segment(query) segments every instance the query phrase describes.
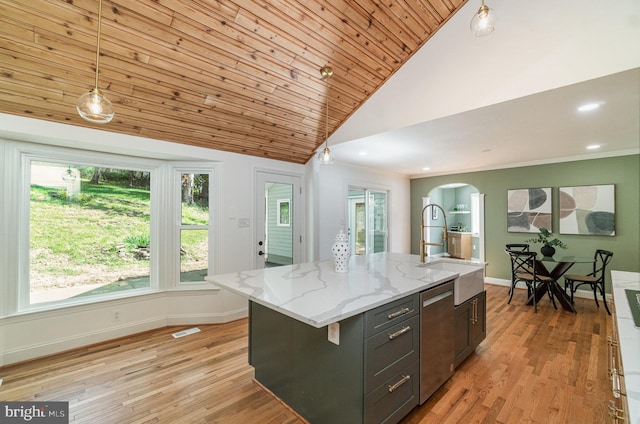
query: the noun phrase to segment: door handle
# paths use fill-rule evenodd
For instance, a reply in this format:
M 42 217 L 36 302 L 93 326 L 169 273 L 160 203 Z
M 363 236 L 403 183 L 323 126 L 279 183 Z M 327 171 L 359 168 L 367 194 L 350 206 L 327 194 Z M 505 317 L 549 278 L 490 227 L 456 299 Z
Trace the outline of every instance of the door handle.
M 263 251 L 259 251 L 258 253 L 260 256 L 264 255 L 264 252 Z

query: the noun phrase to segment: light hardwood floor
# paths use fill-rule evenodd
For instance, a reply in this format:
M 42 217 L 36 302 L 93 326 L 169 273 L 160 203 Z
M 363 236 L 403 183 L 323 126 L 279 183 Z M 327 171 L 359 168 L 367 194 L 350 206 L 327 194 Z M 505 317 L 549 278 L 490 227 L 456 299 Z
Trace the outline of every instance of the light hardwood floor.
M 0 378 L 5 378 L 0 390 L 0 401 L 69 401 L 71 422 L 96 424 L 169 423 L 276 424 L 304 422 L 253 382 L 253 370 L 247 363 L 247 320 L 219 325 L 199 325 L 201 332 L 178 339 L 171 338 L 172 333 L 188 327 L 173 327 L 151 331 L 71 351 L 45 358 L 0 368 Z M 487 285 L 487 338 L 458 369 L 453 377 L 423 405 L 415 409 L 403 420 L 402 424 L 459 423 L 607 423 L 608 378 L 606 336 L 610 322 L 603 307 L 597 309 L 593 300 L 576 299 L 577 314 L 554 310 L 547 298 L 540 303 L 538 313 L 525 305 L 525 291 L 518 289 L 511 304 L 507 305 L 507 287 Z

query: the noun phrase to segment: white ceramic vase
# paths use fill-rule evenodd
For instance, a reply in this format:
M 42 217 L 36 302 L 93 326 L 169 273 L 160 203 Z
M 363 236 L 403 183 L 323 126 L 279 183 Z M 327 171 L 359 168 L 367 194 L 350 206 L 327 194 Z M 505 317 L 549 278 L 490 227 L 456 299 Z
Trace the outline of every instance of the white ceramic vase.
M 335 271 L 338 273 L 344 273 L 348 272 L 348 264 L 350 256 L 350 246 L 348 242 L 348 238 L 346 234 L 341 230 L 339 234 L 335 237 L 335 242 L 332 246 L 332 252 L 334 257 Z

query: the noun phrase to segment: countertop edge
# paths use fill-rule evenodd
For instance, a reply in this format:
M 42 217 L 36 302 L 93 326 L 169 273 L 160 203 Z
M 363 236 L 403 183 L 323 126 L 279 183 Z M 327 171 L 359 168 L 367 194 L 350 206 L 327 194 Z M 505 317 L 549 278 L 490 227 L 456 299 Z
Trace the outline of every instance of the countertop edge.
M 418 260 L 418 255 L 387 253 L 377 253 L 367 258 L 363 258 L 350 262 L 354 265 L 353 276 L 359 281 L 360 276 L 370 280 L 365 290 L 372 290 L 354 294 L 350 289 L 345 290 L 341 279 L 349 276 L 333 273 L 333 261 L 320 261 L 274 268 L 260 269 L 208 276 L 206 281 L 232 293 L 316 328 L 320 328 L 357 315 L 394 301 L 420 292 L 457 278 L 460 274 L 457 269 L 428 271 L 417 276 L 406 269 L 399 270 L 398 263 L 416 269 L 440 262 L 451 262 L 459 264 L 486 267 L 486 262 L 428 257 L 423 266 Z M 344 307 L 324 308 L 313 311 L 291 306 L 292 299 L 304 299 L 320 306 L 328 300 L 330 305 L 341 305 Z M 289 277 L 282 279 L 284 286 L 280 285 L 274 271 L 280 269 Z M 299 276 L 310 276 L 317 279 L 317 284 L 306 286 L 310 282 Z M 398 271 L 401 284 L 389 283 L 391 274 L 396 278 Z M 323 290 L 330 290 L 332 296 L 341 296 L 346 293 L 346 297 L 322 297 Z M 297 292 L 296 286 L 291 285 L 293 281 L 301 281 L 303 289 Z M 372 282 L 383 285 L 383 287 L 372 287 Z M 369 272 L 369 266 L 375 267 L 375 272 Z M 260 282 L 263 277 L 268 283 Z
M 451 272 L 448 275 L 436 280 L 410 290 L 404 291 L 368 304 L 344 314 L 321 320 L 317 320 L 297 314 L 275 304 L 245 293 L 230 286 L 220 284 L 215 281 L 215 276 L 211 276 L 208 281 L 212 284 L 229 291 L 237 295 L 274 310 L 309 325 L 317 328 L 321 328 L 370 310 L 396 300 L 422 291 L 439 285 L 447 281 L 457 278 L 460 274 Z

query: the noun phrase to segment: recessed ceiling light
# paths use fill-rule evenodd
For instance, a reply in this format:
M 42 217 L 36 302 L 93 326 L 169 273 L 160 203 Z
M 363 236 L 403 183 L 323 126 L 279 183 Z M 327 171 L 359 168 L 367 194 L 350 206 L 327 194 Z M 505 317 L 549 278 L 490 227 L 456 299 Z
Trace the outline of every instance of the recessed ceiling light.
M 359 156 L 367 156 L 368 154 L 368 152 L 366 151 L 361 151 L 357 154 L 359 154 Z
M 598 148 L 602 147 L 598 144 L 594 144 L 592 145 L 588 145 L 586 148 L 590 150 L 600 149 Z
M 592 102 L 594 103 L 587 103 L 580 106 L 579 106 L 577 110 L 580 112 L 585 112 L 594 110 L 600 107 L 601 103 L 597 102 Z
M 429 171 L 430 169 L 430 167 L 423 167 L 422 170 L 425 171 Z

